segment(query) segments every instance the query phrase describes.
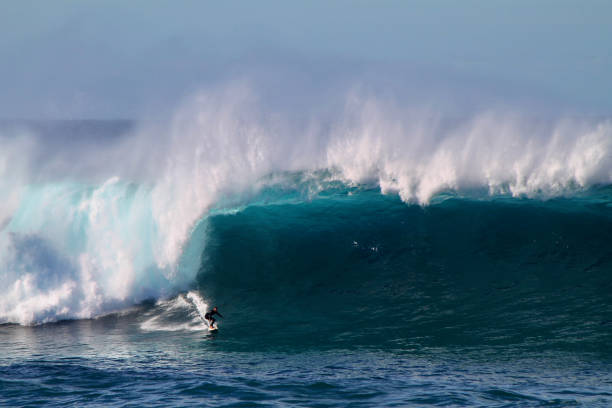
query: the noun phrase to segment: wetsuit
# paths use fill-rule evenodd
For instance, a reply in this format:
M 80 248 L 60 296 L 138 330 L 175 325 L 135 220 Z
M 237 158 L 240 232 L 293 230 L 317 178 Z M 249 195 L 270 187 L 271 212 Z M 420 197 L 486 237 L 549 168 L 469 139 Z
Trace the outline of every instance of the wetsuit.
M 218 315 L 221 317 L 224 317 L 217 311 L 213 310 L 208 312 L 204 315 L 204 318 L 209 322 L 209 326 L 212 328 L 216 320 L 214 319 L 213 315 L 217 314 Z

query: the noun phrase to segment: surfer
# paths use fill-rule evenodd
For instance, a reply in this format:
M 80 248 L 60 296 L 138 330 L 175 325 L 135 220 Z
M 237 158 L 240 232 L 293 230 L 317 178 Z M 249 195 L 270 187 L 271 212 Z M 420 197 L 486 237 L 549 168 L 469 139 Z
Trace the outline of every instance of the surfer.
M 212 309 L 212 311 L 207 312 L 204 316 L 204 318 L 208 321 L 209 325 L 210 328 L 214 328 L 215 318 L 212 316 L 216 314 L 220 316 L 220 317 L 224 317 L 218 312 L 218 310 L 216 306 Z

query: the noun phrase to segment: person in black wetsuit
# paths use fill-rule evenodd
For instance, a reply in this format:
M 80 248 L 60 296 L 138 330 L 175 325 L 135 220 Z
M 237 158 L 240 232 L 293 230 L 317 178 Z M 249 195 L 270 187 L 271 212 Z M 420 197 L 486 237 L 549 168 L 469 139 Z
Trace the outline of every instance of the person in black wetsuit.
M 212 311 L 207 312 L 204 316 L 204 318 L 208 321 L 210 329 L 211 328 L 213 328 L 213 326 L 216 320 L 214 320 L 216 319 L 212 316 L 216 314 L 220 316 L 220 317 L 224 317 L 218 312 L 218 310 L 216 306 L 212 309 Z

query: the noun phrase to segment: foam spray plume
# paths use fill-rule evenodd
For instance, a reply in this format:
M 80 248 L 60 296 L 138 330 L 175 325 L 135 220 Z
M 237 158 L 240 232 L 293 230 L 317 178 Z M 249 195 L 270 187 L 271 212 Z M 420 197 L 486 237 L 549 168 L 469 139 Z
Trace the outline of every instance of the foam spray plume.
M 239 208 L 256 200 L 261 191 L 276 187 L 302 192 L 303 200 L 311 200 L 333 183 L 379 188 L 383 194 L 397 194 L 408 205 L 427 205 L 441 192 L 544 199 L 575 194 L 593 187 L 612 183 L 612 121 L 571 119 L 535 120 L 517 113 L 482 112 L 451 120 L 430 112 L 405 108 L 401 104 L 351 92 L 339 107 L 323 116 L 314 112 L 298 119 L 284 112 L 268 110 L 250 87 L 235 84 L 190 98 L 166 124 L 141 123 L 115 137 L 87 139 L 88 127 L 79 130 L 79 143 L 59 143 L 28 124 L 5 126 L 0 135 L 0 195 L 0 323 L 33 324 L 71 318 L 88 318 L 124 308 L 150 298 L 166 298 L 189 288 L 198 272 L 206 242 L 206 221 L 209 210 Z

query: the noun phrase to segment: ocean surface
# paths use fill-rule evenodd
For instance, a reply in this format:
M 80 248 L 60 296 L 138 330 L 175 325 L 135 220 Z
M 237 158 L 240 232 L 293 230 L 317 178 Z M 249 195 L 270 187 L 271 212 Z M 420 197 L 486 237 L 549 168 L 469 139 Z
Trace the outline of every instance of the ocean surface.
M 537 139 L 529 133 L 517 137 L 530 143 L 489 143 L 488 154 L 466 152 L 458 159 L 440 153 L 450 140 L 444 132 L 417 156 L 381 154 L 381 144 L 395 152 L 399 142 L 395 138 L 370 140 L 370 133 L 342 150 L 378 159 L 366 166 L 339 158 L 336 142 L 302 152 L 323 151 L 326 159 L 309 168 L 285 167 L 286 148 L 254 142 L 248 131 L 243 144 L 202 137 L 180 126 L 180 148 L 173 136 L 127 161 L 142 132 L 132 122 L 4 123 L 2 132 L 0 230 L 0 407 L 76 406 L 353 407 L 455 406 L 460 407 L 612 407 L 612 135 L 609 122 L 571 127 L 581 134 L 565 137 L 569 130 L 546 132 L 539 123 Z M 215 304 L 223 315 L 217 333 L 208 333 L 201 316 Z M 480 142 L 473 130 L 465 138 L 454 131 L 451 145 Z

